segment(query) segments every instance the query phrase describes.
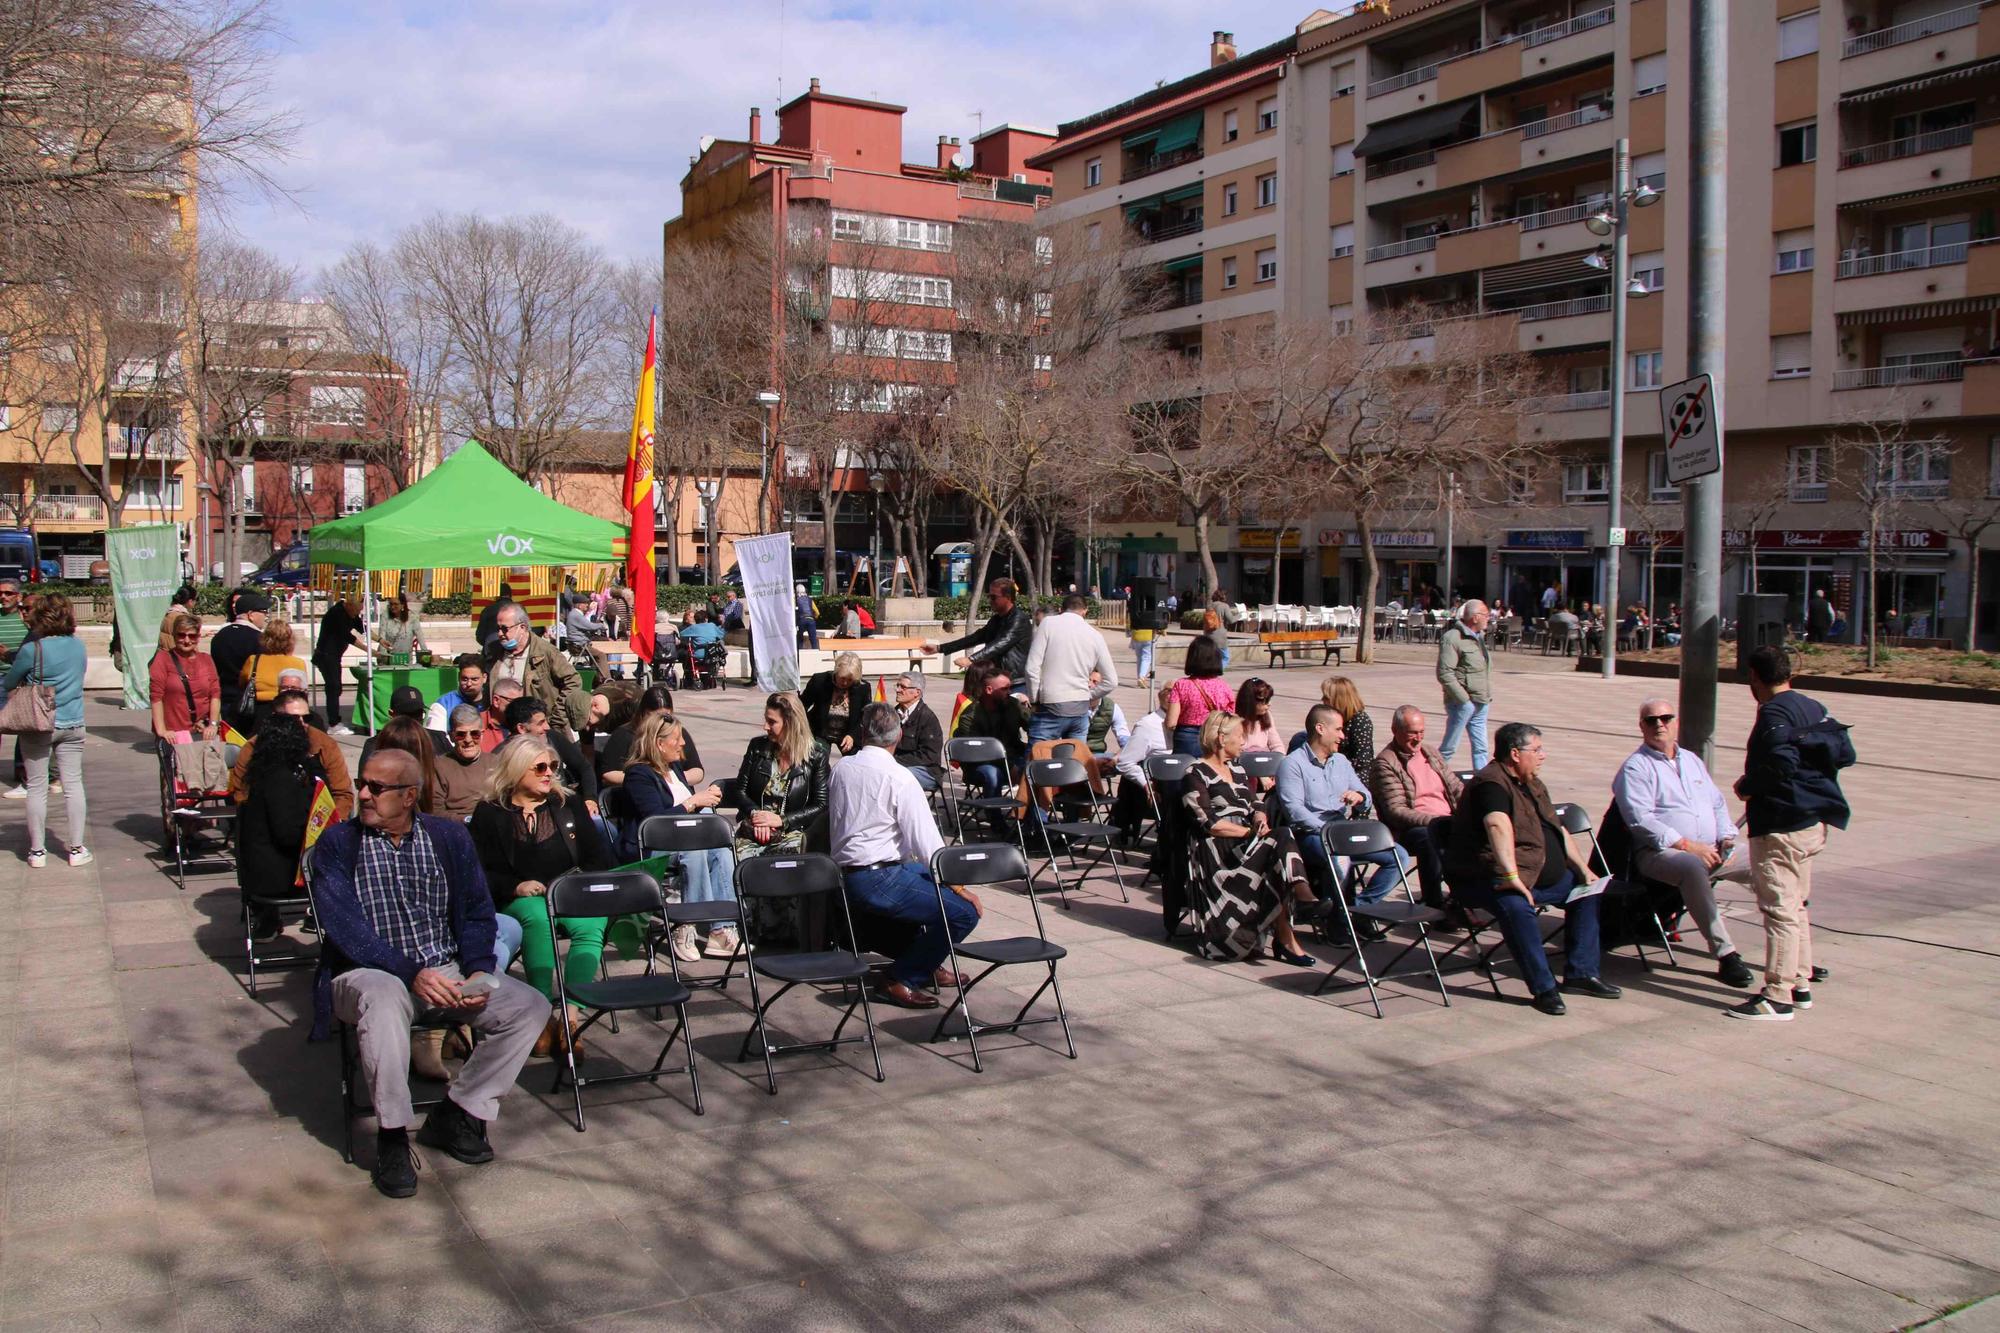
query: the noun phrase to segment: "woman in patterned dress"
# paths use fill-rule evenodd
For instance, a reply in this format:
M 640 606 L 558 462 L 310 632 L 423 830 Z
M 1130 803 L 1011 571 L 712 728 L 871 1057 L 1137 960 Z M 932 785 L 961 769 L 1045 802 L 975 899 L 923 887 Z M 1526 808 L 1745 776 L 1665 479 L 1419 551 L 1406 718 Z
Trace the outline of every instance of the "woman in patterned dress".
M 1199 904 L 1202 927 L 1199 949 L 1205 958 L 1244 959 L 1260 955 L 1265 934 L 1271 934 L 1273 957 L 1296 966 L 1312 966 L 1316 959 L 1304 952 L 1293 929 L 1290 906 L 1293 901 L 1314 902 L 1299 852 L 1289 830 L 1273 827 L 1265 809 L 1249 792 L 1246 776 L 1235 762 L 1243 747 L 1242 722 L 1234 715 L 1215 711 L 1202 725 L 1202 759 L 1188 770 L 1184 805 L 1202 835 L 1192 840 L 1194 876 L 1190 889 Z

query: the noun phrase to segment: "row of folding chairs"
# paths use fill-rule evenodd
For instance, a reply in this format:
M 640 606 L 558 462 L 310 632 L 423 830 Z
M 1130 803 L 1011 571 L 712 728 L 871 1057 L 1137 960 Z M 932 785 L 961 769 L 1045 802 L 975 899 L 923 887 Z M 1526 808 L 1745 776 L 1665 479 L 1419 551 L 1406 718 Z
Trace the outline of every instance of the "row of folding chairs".
M 1130 902 L 1125 883 L 1125 869 L 1117 850 L 1118 828 L 1110 822 L 1112 802 L 1107 794 L 1098 790 L 1086 765 L 1089 754 L 1082 742 L 1057 742 L 1073 747 L 1070 755 L 1022 762 L 1017 770 L 998 739 L 955 737 L 946 742 L 947 765 L 960 773 L 960 784 L 944 784 L 944 795 L 956 842 L 965 843 L 967 820 L 1012 825 L 1023 857 L 1034 855 L 1030 847 L 1030 829 L 1039 843 L 1044 866 L 1055 880 L 1060 904 L 1068 910 L 1071 882 L 1080 890 L 1092 871 L 1109 861 L 1123 902 Z M 989 765 L 1000 773 L 1000 795 L 974 795 L 965 774 L 969 768 Z M 1079 865 L 1075 854 L 1077 846 L 1094 850 L 1089 865 Z M 1040 814 L 1037 792 L 1052 792 L 1048 815 Z M 1060 858 L 1069 860 L 1074 881 L 1064 879 L 1057 843 L 1061 840 Z M 1028 789 L 1025 799 L 1015 791 L 1017 777 Z

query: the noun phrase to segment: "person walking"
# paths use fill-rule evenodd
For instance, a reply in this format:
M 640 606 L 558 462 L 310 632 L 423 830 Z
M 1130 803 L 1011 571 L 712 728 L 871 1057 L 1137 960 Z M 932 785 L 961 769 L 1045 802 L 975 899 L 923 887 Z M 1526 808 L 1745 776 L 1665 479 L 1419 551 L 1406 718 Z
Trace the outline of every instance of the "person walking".
M 1083 616 L 1089 601 L 1079 593 L 1066 594 L 1059 615 L 1047 617 L 1034 633 L 1025 666 L 1032 712 L 1028 724 L 1028 740 L 1088 739 L 1089 725 L 1098 698 L 1117 688 L 1119 680 L 1105 637 Z
M 1447 718 L 1446 729 L 1437 753 L 1449 763 L 1463 735 L 1469 734 L 1475 772 L 1486 768 L 1490 755 L 1487 720 L 1492 695 L 1490 651 L 1483 634 L 1489 619 L 1488 607 L 1478 599 L 1465 603 L 1453 624 L 1440 635 L 1436 676 L 1442 687 Z
M 85 866 L 95 859 L 85 844 L 86 803 L 82 769 L 85 731 L 82 692 L 87 656 L 77 634 L 71 601 L 61 593 L 46 593 L 31 601 L 25 616 L 31 639 L 16 653 L 3 681 L 7 690 L 47 684 L 54 695 L 53 731 L 22 733 L 20 739 L 25 765 L 29 868 L 46 866 L 46 831 L 50 768 L 53 760 L 67 806 L 68 861 L 71 866 Z
M 1827 826 L 1845 829 L 1851 813 L 1838 782 L 1838 770 L 1853 765 L 1856 756 L 1846 727 L 1830 716 L 1824 705 L 1792 689 L 1790 657 L 1780 648 L 1768 645 L 1755 649 L 1747 660 L 1748 684 L 1759 711 L 1746 748 L 1745 772 L 1734 785 L 1737 796 L 1745 801 L 1752 885 L 1767 928 L 1763 994 L 1725 1011 L 1730 1018 L 1788 1022 L 1798 1010 L 1812 1007 L 1811 982 L 1825 978 L 1824 970 L 1813 967 L 1807 906 L 1811 895 L 1811 859 L 1825 847 Z
M 1835 617 L 1825 587 L 1815 589 L 1807 610 L 1806 621 L 1806 637 L 1809 642 L 1819 643 L 1828 641 Z

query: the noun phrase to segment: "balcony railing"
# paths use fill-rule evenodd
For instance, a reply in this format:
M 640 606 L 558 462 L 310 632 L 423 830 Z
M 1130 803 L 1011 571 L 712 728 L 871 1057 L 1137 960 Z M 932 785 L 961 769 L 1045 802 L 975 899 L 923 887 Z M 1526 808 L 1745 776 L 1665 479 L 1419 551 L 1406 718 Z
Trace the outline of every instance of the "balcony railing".
M 1520 125 L 1520 129 L 1523 139 L 1534 139 L 1583 125 L 1610 119 L 1612 114 L 1608 107 L 1596 104 L 1590 104 L 1569 112 Z
M 1367 89 L 1368 97 L 1379 96 L 1433 80 L 1437 77 L 1439 64 L 1432 63 L 1370 82 Z
M 1437 248 L 1438 234 L 1429 234 L 1396 242 L 1370 247 L 1366 253 L 1366 260 L 1370 262 L 1389 259 L 1411 254 L 1433 251 Z
M 1121 176 L 1121 184 L 1203 158 L 1203 147 L 1199 142 L 1164 153 L 1151 154 L 1133 159 L 1124 166 Z
M 1996 122 L 1952 126 L 1901 138 L 1844 150 L 1841 156 L 1841 169 L 1847 169 L 1965 146 L 1971 143 L 1975 130 Z
M 1143 240 L 1149 242 L 1159 242 L 1199 233 L 1204 229 L 1204 218 L 1202 212 L 1195 212 L 1175 222 L 1147 229 L 1141 227 L 1140 234 Z
M 187 457 L 185 440 L 179 429 L 168 427 L 149 428 L 141 427 L 128 428 L 114 425 L 105 427 L 106 452 L 111 456 L 120 458 L 141 457 L 156 459 L 174 459 Z
M 1839 261 L 1836 276 L 1840 279 L 1900 272 L 1964 263 L 1970 246 L 1969 242 L 1953 243 L 1878 255 L 1869 255 L 1844 258 Z
M 1599 201 L 1586 201 L 1579 203 L 1526 215 L 1515 220 L 1524 231 L 1542 229 L 1581 221 L 1593 215 L 1604 206 Z
M 1956 382 L 1963 380 L 1966 366 L 1996 362 L 1999 358 L 1977 358 L 1925 361 L 1835 371 L 1833 386 L 1835 390 L 1862 389 Z
M 1608 408 L 1610 401 L 1610 390 L 1600 390 L 1522 399 L 1521 405 L 1524 410 L 1532 412 L 1566 412 Z
M 1808 482 L 1793 480 L 1788 484 L 1788 494 L 1791 501 L 1801 503 L 1815 503 L 1826 502 L 1830 495 L 1830 484 L 1825 482 Z
M 1367 167 L 1367 178 L 1371 180 L 1404 173 L 1432 164 L 1436 161 L 1436 153 L 1432 150 L 1424 150 L 1416 153 L 1380 162 L 1370 162 Z
M 1549 43 L 1570 35 L 1612 23 L 1615 17 L 1615 7 L 1607 4 L 1604 8 L 1577 15 L 1570 20 L 1535 29 L 1521 35 L 1519 39 L 1526 47 L 1532 48 Z
M 1178 309 L 1201 304 L 1204 298 L 1202 282 L 1197 280 L 1179 284 L 1169 288 L 1167 309 Z
M 24 515 L 24 521 L 101 522 L 106 518 L 102 501 L 95 496 L 63 495 L 24 496 L 18 493 L 0 494 L 0 506 L 15 514 Z
M 975 179 L 959 181 L 957 189 L 958 198 L 981 200 L 996 200 L 998 196 L 997 185 L 993 179 Z
M 1980 5 L 1973 4 L 1941 13 L 1912 20 L 1886 28 L 1850 37 L 1843 43 L 1842 58 L 1855 56 L 1971 26 L 1977 24 Z
M 1528 322 L 1607 312 L 1610 308 L 1610 298 L 1607 294 L 1538 304 L 1518 308 L 1510 312 L 1521 322 Z

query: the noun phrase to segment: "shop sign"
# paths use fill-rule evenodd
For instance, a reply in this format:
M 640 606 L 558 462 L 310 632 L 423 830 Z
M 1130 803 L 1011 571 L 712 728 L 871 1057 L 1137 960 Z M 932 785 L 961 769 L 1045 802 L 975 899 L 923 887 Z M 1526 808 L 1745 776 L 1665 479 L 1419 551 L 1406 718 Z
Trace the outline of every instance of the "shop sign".
M 1590 548 L 1589 533 L 1582 529 L 1543 529 L 1539 530 L 1510 530 L 1506 532 L 1506 547 L 1518 550 L 1540 550 L 1557 551 L 1586 550 Z
M 1863 551 L 1869 548 L 1868 534 L 1862 530 L 1724 530 L 1724 548 L 1733 551 L 1747 550 L 1754 544 L 1759 551 Z M 1906 552 L 1949 554 L 1949 540 L 1946 534 L 1935 530 L 1890 530 L 1881 533 L 1881 549 Z M 1632 545 L 1642 547 L 1657 544 L 1663 547 L 1680 547 L 1683 535 L 1678 531 L 1647 533 L 1634 530 L 1631 534 Z
M 1278 533 L 1275 529 L 1243 527 L 1238 530 L 1238 549 L 1270 551 L 1278 547 Z M 1295 551 L 1300 548 L 1302 537 L 1301 531 L 1294 526 L 1284 529 L 1282 547 L 1288 551 Z
M 1428 548 L 1437 546 L 1435 530 L 1414 531 L 1378 531 L 1373 534 L 1375 546 L 1379 548 Z M 1324 547 L 1360 546 L 1360 533 L 1355 530 L 1322 529 L 1319 534 L 1319 544 Z

